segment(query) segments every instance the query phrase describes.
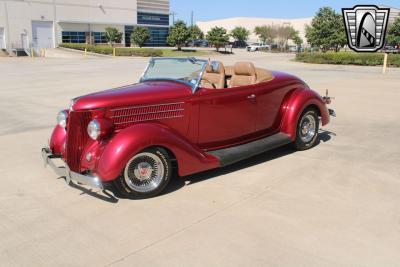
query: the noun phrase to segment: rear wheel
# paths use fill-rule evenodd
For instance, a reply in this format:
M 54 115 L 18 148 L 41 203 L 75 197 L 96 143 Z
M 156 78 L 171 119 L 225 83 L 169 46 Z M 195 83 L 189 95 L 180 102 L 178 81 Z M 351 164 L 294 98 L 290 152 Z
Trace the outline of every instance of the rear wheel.
M 167 152 L 161 148 L 149 148 L 137 154 L 129 160 L 119 178 L 115 179 L 116 186 L 121 194 L 128 197 L 152 197 L 158 195 L 167 185 L 170 180 L 172 172 L 172 166 Z
M 306 109 L 302 114 L 298 122 L 296 132 L 296 139 L 294 143 L 293 142 L 294 147 L 298 150 L 306 150 L 312 148 L 316 143 L 318 135 L 319 125 L 319 117 L 317 111 L 314 109 Z

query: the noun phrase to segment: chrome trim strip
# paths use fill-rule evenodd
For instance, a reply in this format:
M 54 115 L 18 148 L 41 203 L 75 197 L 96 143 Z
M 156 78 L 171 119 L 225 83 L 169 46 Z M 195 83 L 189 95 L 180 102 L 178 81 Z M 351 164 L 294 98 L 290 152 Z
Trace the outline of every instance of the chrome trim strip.
M 205 64 L 202 69 L 200 73 L 199 78 L 196 85 L 193 88 L 192 92 L 193 94 L 196 93 L 197 90 L 200 84 L 205 71 L 207 66 L 207 64 Z

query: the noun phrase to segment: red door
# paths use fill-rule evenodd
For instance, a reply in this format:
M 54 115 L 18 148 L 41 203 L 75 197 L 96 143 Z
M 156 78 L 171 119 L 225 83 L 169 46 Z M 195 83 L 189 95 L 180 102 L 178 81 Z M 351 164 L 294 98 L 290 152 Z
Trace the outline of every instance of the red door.
M 253 86 L 247 86 L 245 87 L 219 89 L 201 89 L 195 94 L 199 95 L 196 99 L 199 106 L 198 144 L 201 148 L 206 149 L 216 148 L 220 147 L 227 146 L 246 141 L 255 131 L 256 116 L 256 101 Z
M 275 131 L 275 127 L 278 125 L 274 125 L 277 119 L 278 114 L 283 101 L 286 94 L 291 88 L 290 86 L 284 87 L 280 86 L 275 83 L 263 83 L 255 86 L 255 93 L 257 100 L 256 125 L 256 132 L 263 131 L 263 134 Z

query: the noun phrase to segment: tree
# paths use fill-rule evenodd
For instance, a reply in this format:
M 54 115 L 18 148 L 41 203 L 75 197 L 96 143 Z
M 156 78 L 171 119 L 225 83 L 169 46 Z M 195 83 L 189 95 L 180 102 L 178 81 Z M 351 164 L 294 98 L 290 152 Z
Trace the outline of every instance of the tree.
M 272 44 L 273 40 L 277 37 L 277 31 L 276 27 L 268 25 L 262 25 L 264 26 L 259 26 L 255 27 L 254 32 L 260 38 L 263 43 L 268 44 Z
M 111 45 L 113 45 L 115 43 L 120 43 L 122 39 L 123 33 L 118 31 L 119 30 L 113 27 L 108 27 L 105 29 L 106 33 L 105 35 L 107 42 Z
M 316 15 L 313 19 L 310 26 L 308 24 L 306 27 L 306 36 L 307 40 L 312 46 L 316 46 L 322 49 L 323 53 L 332 48 L 338 51 L 340 47 L 346 44 L 347 42 L 342 15 L 335 12 L 332 8 L 328 7 L 323 7 L 319 9 Z
M 231 35 L 236 41 L 240 42 L 244 42 L 247 41 L 248 37 L 250 34 L 250 33 L 246 28 L 242 27 L 236 27 L 231 31 Z
M 296 32 L 293 27 L 289 25 L 290 26 L 279 26 L 276 28 L 276 32 L 278 40 L 278 44 L 281 49 L 282 50 L 286 49 L 288 40 L 291 39 L 293 39 L 296 33 Z
M 219 48 L 223 46 L 229 42 L 229 36 L 227 33 L 226 29 L 222 27 L 213 27 L 215 28 L 211 28 L 211 30 L 207 32 L 206 38 L 209 43 L 214 46 L 215 46 L 216 50 L 219 51 Z
M 295 31 L 294 34 L 291 39 L 292 39 L 292 40 L 299 48 L 303 43 L 303 39 L 299 36 L 299 32 L 297 31 Z
M 174 25 L 170 28 L 169 34 L 167 38 L 167 41 L 169 45 L 177 47 L 179 51 L 181 50 L 182 46 L 184 46 L 187 40 L 189 40 L 191 34 L 185 23 L 183 21 L 179 20 L 180 21 L 176 21 Z
M 132 32 L 130 37 L 131 41 L 131 43 L 138 45 L 141 48 L 147 41 L 151 39 L 151 36 L 147 28 L 143 27 L 136 27 L 133 32 Z
M 389 45 L 398 46 L 400 45 L 400 18 L 397 18 L 394 23 L 390 26 L 388 33 L 387 40 L 387 42 Z
M 196 25 L 195 25 L 188 27 L 188 29 L 190 33 L 190 39 L 193 40 L 204 39 L 204 34 L 200 28 Z

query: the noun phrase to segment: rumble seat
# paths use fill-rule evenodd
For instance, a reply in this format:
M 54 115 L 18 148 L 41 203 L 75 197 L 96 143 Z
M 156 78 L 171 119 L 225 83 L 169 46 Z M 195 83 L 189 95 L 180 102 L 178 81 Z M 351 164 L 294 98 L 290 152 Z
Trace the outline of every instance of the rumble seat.
M 255 67 L 252 62 L 237 62 L 234 66 L 234 73 L 232 76 L 229 87 L 245 86 L 246 85 L 256 84 L 257 82 L 256 68 Z
M 201 87 L 206 88 L 213 88 L 212 83 L 215 87 L 215 89 L 221 89 L 225 88 L 225 70 L 224 66 L 221 61 L 216 63 L 217 68 L 213 68 L 209 63 L 206 67 L 205 72 L 201 81 Z M 212 84 L 209 83 L 211 82 Z

